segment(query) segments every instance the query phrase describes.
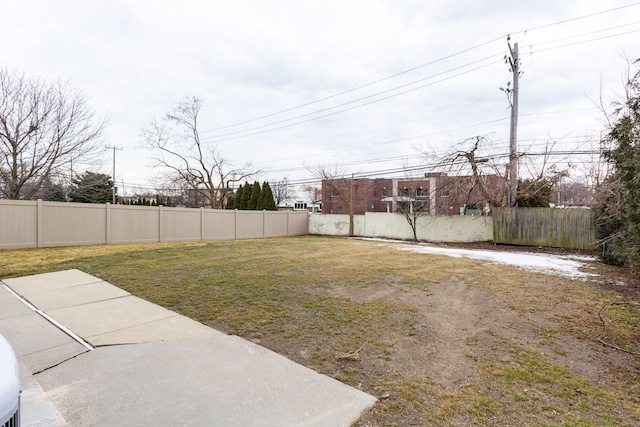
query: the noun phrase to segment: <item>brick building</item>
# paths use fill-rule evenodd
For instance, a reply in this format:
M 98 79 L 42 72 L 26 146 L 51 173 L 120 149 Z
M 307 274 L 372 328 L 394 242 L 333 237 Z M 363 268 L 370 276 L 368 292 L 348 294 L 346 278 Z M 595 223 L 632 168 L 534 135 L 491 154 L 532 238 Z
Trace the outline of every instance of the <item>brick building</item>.
M 449 176 L 445 173 L 431 173 L 419 178 L 359 178 L 355 179 L 343 178 L 322 181 L 322 213 L 327 214 L 348 214 L 349 200 L 352 205 L 354 215 L 361 215 L 367 212 L 395 212 L 401 204 L 409 204 L 420 203 L 426 206 L 431 214 L 459 214 L 466 208 L 484 209 L 488 203 L 472 176 Z M 495 174 L 481 177 L 492 198 L 504 203 L 505 179 Z

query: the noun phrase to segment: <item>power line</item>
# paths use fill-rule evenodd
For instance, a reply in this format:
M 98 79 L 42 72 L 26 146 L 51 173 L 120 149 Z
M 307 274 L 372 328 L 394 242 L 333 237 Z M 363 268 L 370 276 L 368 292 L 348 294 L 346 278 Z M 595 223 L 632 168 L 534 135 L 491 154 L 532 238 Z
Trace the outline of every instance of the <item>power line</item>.
M 424 78 L 389 89 L 312 112 L 246 129 L 231 132 L 210 137 L 218 142 L 224 142 L 261 134 L 291 127 L 339 114 L 399 96 L 437 84 L 501 62 L 501 60 L 473 68 L 469 70 L 423 85 L 422 85 L 354 106 L 314 117 L 310 117 L 343 106 L 351 104 L 395 91 L 402 88 L 411 86 L 423 81 L 428 80 L 441 75 L 445 75 L 453 71 L 464 68 L 473 64 L 488 60 L 500 54 L 495 54 Z M 530 54 L 550 51 L 619 36 L 640 32 L 640 29 L 621 33 L 615 34 L 542 49 L 530 50 Z M 600 31 L 604 31 L 626 26 L 626 24 L 606 29 L 592 32 L 584 34 L 592 34 Z M 279 126 L 276 125 L 289 122 L 304 117 L 310 118 Z M 567 39 L 563 38 L 555 40 L 544 42 L 545 45 L 557 41 Z M 255 129 L 257 132 L 250 132 Z M 294 108 L 288 110 L 294 110 Z
M 592 137 L 574 136 L 576 137 L 565 137 L 557 139 L 549 140 L 549 138 L 539 138 L 519 139 L 520 143 L 528 149 L 543 146 L 547 147 L 560 143 L 565 147 L 571 144 L 577 147 L 569 152 L 578 152 L 580 148 L 585 145 L 594 143 Z M 409 155 L 357 160 L 346 162 L 341 162 L 340 165 L 345 167 L 349 166 L 373 164 L 386 162 L 415 160 L 423 158 L 443 156 L 451 152 L 449 148 L 429 153 L 422 153 Z M 483 153 L 495 151 L 503 153 L 507 153 L 509 149 L 509 141 L 497 140 L 485 140 L 484 144 L 480 147 L 479 152 Z M 271 169 L 264 172 L 271 174 L 276 173 L 295 172 L 309 170 L 309 168 L 304 166 L 299 167 Z M 328 164 L 314 166 L 317 168 L 326 168 L 332 166 Z M 387 141 L 374 145 L 384 145 L 393 142 Z M 357 147 L 358 151 L 371 146 Z
M 323 115 L 285 125 L 279 126 L 273 128 L 228 138 L 217 139 L 217 142 L 223 142 L 247 137 L 283 129 L 316 120 L 328 117 L 362 107 L 386 100 L 436 84 L 481 69 L 499 63 L 503 60 L 501 59 L 492 63 L 480 66 L 434 82 L 416 87 L 408 90 L 386 96 L 382 98 L 371 101 Z M 365 98 L 370 98 L 377 95 L 376 94 Z M 316 113 L 311 113 L 302 116 L 307 116 Z M 269 124 L 261 127 L 271 126 L 273 124 Z M 233 132 L 235 133 L 239 133 L 244 131 Z
M 383 78 L 328 96 L 293 107 L 251 119 L 217 128 L 205 131 L 202 133 L 213 132 L 257 121 L 262 119 L 271 117 L 305 107 L 331 99 L 386 81 L 409 73 L 451 58 L 484 46 L 503 38 L 503 35 L 501 37 L 488 41 L 443 57 L 417 66 Z
M 535 53 L 546 52 L 552 50 L 560 49 L 564 48 L 578 45 L 606 39 L 635 33 L 640 32 L 640 29 L 636 30 L 626 32 L 596 38 L 570 43 L 559 46 L 552 47 L 541 49 L 536 50 L 531 53 Z
M 602 11 L 580 16 L 578 17 L 568 19 L 559 21 L 552 23 L 530 28 L 530 29 L 524 31 L 524 32 L 538 30 L 544 28 L 576 21 L 612 12 L 640 5 L 640 2 L 636 2 L 631 4 L 613 8 Z
M 632 22 L 632 23 L 617 25 L 619 26 L 612 27 L 591 31 L 585 33 L 559 38 L 554 40 L 536 43 L 536 45 L 544 45 L 572 39 L 600 33 L 613 30 L 627 27 L 636 25 L 640 25 L 640 22 Z M 635 32 L 638 30 L 634 30 L 631 32 Z M 626 33 L 618 33 L 621 34 L 628 34 Z
M 405 175 L 412 172 L 426 172 L 431 171 L 442 166 L 440 162 L 434 162 L 407 167 L 398 167 L 382 169 L 353 173 L 346 173 L 344 177 L 365 178 L 370 178 L 382 176 L 389 178 L 402 174 Z M 600 155 L 600 150 L 550 150 L 541 152 L 524 153 L 520 154 L 529 157 L 548 157 L 571 156 Z M 507 149 L 503 152 L 485 156 L 478 156 L 477 161 L 505 159 L 511 157 Z M 320 178 L 315 177 L 313 178 L 304 178 L 296 180 L 288 180 L 291 185 L 302 185 L 321 182 Z M 568 162 L 555 162 L 557 163 L 586 164 L 595 163 L 584 160 L 573 158 Z M 459 166 L 468 164 L 466 159 L 461 159 L 456 161 L 447 163 L 447 166 Z
M 217 142 L 224 142 L 261 134 L 291 127 L 328 117 L 392 98 L 455 78 L 473 71 L 476 71 L 492 64 L 488 64 L 423 85 L 404 91 L 323 115 L 317 115 L 324 112 L 389 93 L 418 83 L 427 80 L 488 60 L 497 55 L 497 54 L 456 67 L 435 74 L 424 78 L 389 89 L 308 113 L 249 128 L 212 136 L 206 139 L 213 139 Z M 494 39 L 416 67 L 337 94 L 274 113 L 215 129 L 202 131 L 200 133 L 209 133 L 217 130 L 229 128 L 256 121 L 317 103 L 323 100 L 331 99 L 393 78 L 461 54 L 491 43 L 498 39 Z M 636 30 L 628 32 L 621 33 L 593 39 L 581 41 L 569 44 L 531 51 L 531 54 L 553 50 L 636 32 L 640 30 Z M 547 44 L 568 39 L 638 24 L 639 23 L 630 23 L 577 35 L 544 42 L 538 44 Z M 563 23 L 617 10 L 622 8 L 615 8 L 609 10 L 559 22 Z M 287 124 L 283 124 L 306 117 L 310 118 Z
M 328 114 L 315 117 L 293 123 L 288 123 L 295 120 L 308 117 L 379 96 L 416 84 L 439 75 L 444 75 L 457 69 L 461 69 L 475 63 L 474 62 L 436 74 L 432 76 L 366 96 L 330 107 L 321 109 L 315 112 L 305 114 L 272 123 L 220 135 L 218 136 L 230 136 L 248 132 L 252 130 L 261 131 L 219 140 L 222 142 L 273 131 L 320 119 L 378 102 L 454 78 L 475 70 L 471 70 L 425 85 L 368 102 Z M 297 106 L 259 117 L 230 125 L 202 132 L 207 133 L 239 126 L 309 106 L 327 100 L 333 99 L 377 84 L 428 66 L 452 57 L 465 53 L 494 42 L 503 37 L 500 37 L 453 54 L 378 80 L 326 97 Z M 529 29 L 525 32 L 562 24 L 638 5 L 640 2 L 629 5 L 615 8 Z M 559 49 L 578 44 L 587 43 L 603 39 L 634 33 L 640 30 L 634 30 L 628 32 L 610 35 L 604 37 L 581 41 L 561 46 L 557 46 L 535 50 L 535 52 L 544 52 L 555 49 Z M 544 45 L 561 41 L 634 25 L 635 24 L 626 24 L 569 37 L 562 38 L 538 44 Z M 285 123 L 289 124 L 271 129 L 264 128 Z M 475 126 L 469 125 L 455 129 L 457 130 Z M 524 114 L 532 115 L 537 113 Z
M 228 136 L 255 130 L 292 121 L 298 119 L 326 112 L 331 110 L 392 92 L 396 90 L 411 86 L 416 84 L 451 72 L 457 70 L 462 69 L 468 66 L 488 60 L 501 54 L 496 54 L 488 57 L 465 64 L 424 78 L 389 89 L 369 95 L 341 103 L 336 105 L 286 119 L 266 124 L 228 133 L 217 135 L 213 138 L 222 138 Z M 390 97 L 386 97 L 381 99 L 359 105 L 353 108 L 357 108 L 387 99 Z M 455 75 L 449 78 L 454 78 L 466 73 L 485 67 L 479 67 L 464 73 Z M 420 89 L 428 85 L 424 85 L 409 91 Z M 352 108 L 341 110 L 337 113 L 348 111 Z M 312 120 L 326 117 L 329 115 L 313 118 Z M 431 84 L 438 83 L 449 79 L 443 79 Z M 229 139 L 217 139 L 220 141 L 225 141 Z M 406 91 L 394 96 L 410 92 Z M 303 120 L 301 123 L 307 122 Z
M 357 91 L 412 72 L 421 69 L 474 50 L 505 38 L 508 34 L 505 34 L 490 40 L 442 57 L 422 64 L 377 80 L 318 99 L 272 113 L 212 129 L 203 131 L 200 133 L 207 133 L 230 128 L 250 123 L 312 105 L 331 99 Z M 614 8 L 565 20 L 560 21 L 511 33 L 509 34 L 523 34 L 532 31 L 592 17 L 635 6 L 640 4 L 639 2 L 628 5 Z M 623 25 L 611 28 L 616 28 L 623 27 Z
M 209 133 L 243 125 L 289 112 L 357 91 L 429 66 L 482 47 L 501 39 L 506 36 L 501 36 L 460 51 L 389 76 L 325 97 L 279 111 L 217 128 L 203 131 L 200 133 Z M 378 95 L 425 80 L 421 80 L 363 97 L 310 113 L 279 121 L 219 135 L 217 137 L 228 136 L 272 126 L 323 112 Z M 512 33 L 515 34 L 526 34 L 527 32 L 588 18 L 635 6 L 640 3 L 634 3 L 629 5 L 613 8 L 598 12 L 552 23 Z M 574 43 L 566 45 L 537 50 L 540 52 L 608 38 L 633 33 L 640 30 L 632 31 Z M 573 38 L 637 24 L 636 23 L 620 25 L 569 37 Z M 294 123 L 291 126 L 326 117 L 327 115 Z M 563 40 L 568 38 L 563 38 L 541 43 L 546 44 Z M 273 129 L 265 130 L 265 132 L 281 129 L 290 126 L 283 126 Z M 225 138 L 219 142 L 227 141 L 236 138 Z M 252 136 L 258 133 L 251 133 L 240 137 Z M 447 73 L 458 68 L 455 68 L 436 75 Z M 333 114 L 335 114 L 351 110 L 346 109 Z M 425 78 L 433 78 L 434 76 Z

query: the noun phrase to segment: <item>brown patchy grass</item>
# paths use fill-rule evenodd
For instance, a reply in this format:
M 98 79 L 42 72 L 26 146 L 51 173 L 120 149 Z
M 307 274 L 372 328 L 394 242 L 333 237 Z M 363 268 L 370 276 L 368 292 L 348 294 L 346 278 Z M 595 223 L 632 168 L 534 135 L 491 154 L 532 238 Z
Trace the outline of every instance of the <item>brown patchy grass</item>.
M 394 249 L 392 244 L 337 238 L 298 237 L 285 239 L 32 249 L 0 252 L 0 278 L 75 268 L 102 278 L 130 292 L 223 331 L 245 337 L 320 372 L 380 397 L 379 402 L 356 424 L 362 426 L 425 425 L 640 425 L 639 355 L 640 347 L 640 312 L 633 294 L 631 281 L 623 288 L 609 286 L 611 272 L 623 278 L 623 273 L 593 262 L 593 267 L 608 274 L 601 279 L 585 281 L 522 271 L 516 268 L 469 259 L 411 253 Z M 357 351 L 357 358 L 339 358 L 335 356 Z

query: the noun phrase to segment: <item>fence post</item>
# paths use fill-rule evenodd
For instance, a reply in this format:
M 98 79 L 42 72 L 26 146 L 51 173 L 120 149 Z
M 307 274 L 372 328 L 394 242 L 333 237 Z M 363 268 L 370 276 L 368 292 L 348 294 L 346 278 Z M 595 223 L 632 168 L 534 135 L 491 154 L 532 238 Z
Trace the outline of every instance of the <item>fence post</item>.
M 105 242 L 107 245 L 111 243 L 111 205 L 108 201 L 105 205 L 106 214 L 105 217 L 105 223 L 106 221 L 105 228 Z
M 267 210 L 263 209 L 262 222 L 262 238 L 265 238 L 266 236 L 266 211 Z
M 290 225 L 289 210 L 287 210 L 286 213 L 286 236 L 289 237 L 290 237 Z
M 36 216 L 36 224 L 37 230 L 36 228 L 37 238 L 37 248 L 43 247 L 43 203 L 42 199 L 37 199 L 37 203 L 36 208 L 37 209 Z
M 234 240 L 237 240 L 238 228 L 238 211 L 236 208 L 234 211 Z

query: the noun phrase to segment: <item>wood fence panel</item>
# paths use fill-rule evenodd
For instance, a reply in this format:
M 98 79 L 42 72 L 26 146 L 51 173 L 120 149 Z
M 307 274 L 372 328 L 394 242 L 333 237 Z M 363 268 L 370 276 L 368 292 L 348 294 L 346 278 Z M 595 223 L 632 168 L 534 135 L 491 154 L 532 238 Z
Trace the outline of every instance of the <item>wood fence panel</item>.
M 586 250 L 595 248 L 595 235 L 592 218 L 592 211 L 587 209 L 522 208 L 493 208 L 494 243 L 504 244 L 553 247 L 572 249 L 582 249 Z

